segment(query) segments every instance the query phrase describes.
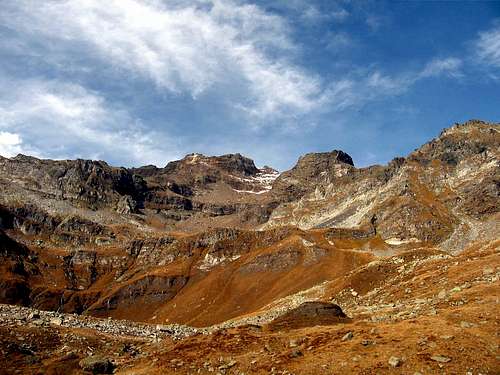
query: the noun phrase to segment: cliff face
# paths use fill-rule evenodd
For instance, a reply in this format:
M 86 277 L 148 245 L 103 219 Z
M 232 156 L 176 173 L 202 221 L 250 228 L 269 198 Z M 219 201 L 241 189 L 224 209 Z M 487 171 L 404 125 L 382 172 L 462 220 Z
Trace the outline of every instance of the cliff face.
M 498 239 L 500 184 L 500 136 L 498 124 L 471 121 L 447 129 L 438 137 L 404 158 L 396 158 L 386 166 L 356 168 L 350 156 L 341 151 L 308 154 L 300 158 L 295 167 L 281 174 L 269 167 L 258 169 L 251 160 L 238 154 L 213 157 L 191 154 L 162 168 L 151 166 L 129 169 L 111 167 L 104 162 L 83 160 L 50 161 L 20 155 L 12 159 L 0 158 L 0 287 L 0 302 L 17 303 L 46 309 L 157 322 L 179 322 L 201 325 L 211 324 L 254 312 L 278 299 L 347 274 L 382 257 L 425 248 L 456 254 L 473 243 Z

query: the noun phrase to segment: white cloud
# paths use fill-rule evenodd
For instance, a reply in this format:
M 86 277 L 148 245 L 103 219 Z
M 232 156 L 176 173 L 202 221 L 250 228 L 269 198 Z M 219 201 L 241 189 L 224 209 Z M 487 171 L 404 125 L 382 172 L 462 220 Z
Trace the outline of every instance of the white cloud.
M 4 131 L 0 131 L 0 155 L 6 157 L 11 157 L 23 152 L 23 150 L 21 146 L 22 142 L 21 138 L 18 134 Z
M 112 106 L 96 93 L 85 89 L 81 86 L 57 81 L 13 81 L 4 80 L 6 84 L 0 90 L 0 155 L 9 156 L 22 152 L 49 158 L 73 158 L 77 157 L 107 160 L 135 165 L 152 163 L 162 165 L 175 156 L 175 144 L 170 140 L 146 130 L 139 121 L 131 117 L 126 110 Z
M 496 67 L 500 67 L 500 25 L 496 25 L 496 26 L 486 31 L 480 33 L 478 38 L 475 43 L 476 53 L 482 63 Z
M 12 28 L 44 41 L 49 45 L 55 43 L 59 46 L 80 46 L 82 51 L 112 65 L 118 70 L 124 70 L 151 81 L 160 89 L 176 94 L 190 94 L 194 99 L 215 90 L 219 93 L 231 92 L 223 98 L 234 108 L 239 108 L 256 119 L 269 120 L 276 118 L 302 116 L 324 104 L 323 81 L 289 61 L 290 52 L 297 48 L 289 37 L 288 25 L 282 17 L 267 13 L 257 6 L 230 0 L 196 0 L 189 2 L 165 2 L 157 0 L 88 0 L 82 1 L 72 0 L 39 2 L 35 0 L 9 0 L 5 12 L 0 11 L 0 21 Z
M 463 77 L 463 74 L 460 70 L 462 66 L 462 61 L 457 58 L 450 57 L 443 59 L 435 59 L 428 63 L 422 71 L 418 77 L 422 78 L 445 75 L 450 77 L 457 78 Z

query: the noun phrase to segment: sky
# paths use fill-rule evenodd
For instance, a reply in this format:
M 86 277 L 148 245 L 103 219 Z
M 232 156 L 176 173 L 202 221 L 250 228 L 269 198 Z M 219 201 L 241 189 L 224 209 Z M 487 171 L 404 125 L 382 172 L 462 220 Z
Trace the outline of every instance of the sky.
M 20 153 L 51 159 L 99 159 L 117 166 L 163 165 L 192 152 L 214 155 L 238 152 L 255 160 L 258 166 L 269 165 L 280 170 L 290 169 L 301 154 L 340 149 L 350 154 L 358 167 L 386 163 L 396 156 L 404 156 L 439 134 L 443 128 L 472 119 L 500 122 L 500 2 L 474 1 L 442 1 L 254 0 L 0 0 L 0 155 L 11 157 Z

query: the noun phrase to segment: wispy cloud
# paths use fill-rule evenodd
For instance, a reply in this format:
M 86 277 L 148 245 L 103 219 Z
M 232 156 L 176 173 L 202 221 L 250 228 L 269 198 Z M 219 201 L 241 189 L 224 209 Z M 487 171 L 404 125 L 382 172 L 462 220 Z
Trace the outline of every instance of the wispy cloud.
M 352 37 L 348 33 L 344 32 L 330 32 L 325 36 L 324 41 L 327 49 L 331 51 L 336 52 L 340 51 L 348 47 L 352 47 L 355 43 Z
M 440 76 L 446 76 L 454 78 L 460 78 L 464 76 L 461 70 L 462 64 L 463 66 L 462 60 L 454 57 L 450 57 L 442 59 L 435 59 L 428 63 L 419 75 L 419 78 L 424 78 Z
M 316 6 L 312 4 L 307 4 L 300 10 L 302 18 L 310 22 L 327 21 L 344 22 L 351 14 L 346 10 L 342 8 L 326 12 L 323 11 Z
M 320 78 L 307 72 L 290 61 L 290 53 L 296 47 L 289 37 L 288 25 L 282 17 L 267 13 L 257 6 L 229 0 L 193 1 L 189 3 L 175 2 L 171 4 L 153 0 L 112 0 L 105 2 L 97 0 L 77 1 L 73 0 L 40 2 L 32 0 L 7 0 L 7 6 L 0 16 L 0 20 L 11 28 L 49 45 L 66 46 L 68 54 L 78 45 L 81 52 L 98 59 L 103 63 L 112 65 L 115 69 L 127 71 L 154 83 L 157 88 L 176 95 L 188 94 L 196 98 L 216 92 L 234 108 L 240 109 L 257 120 L 299 116 L 319 106 L 323 101 L 323 84 Z M 231 96 L 224 96 L 224 92 L 231 92 Z
M 498 23 L 490 29 L 480 33 L 478 38 L 474 43 L 475 51 L 479 59 L 483 64 L 495 67 L 497 68 L 500 67 L 500 23 Z
M 297 18 L 307 23 L 316 22 L 314 23 L 326 21 L 342 22 L 348 19 L 351 14 L 349 11 L 338 2 L 334 2 L 332 1 L 328 2 L 326 7 L 320 2 L 308 0 L 289 0 L 285 1 L 277 0 L 267 0 L 267 4 L 273 8 L 292 11 Z
M 332 110 L 340 111 L 351 108 L 358 108 L 369 102 L 378 101 L 402 94 L 408 91 L 413 85 L 422 80 L 441 77 L 453 79 L 461 78 L 463 75 L 460 69 L 462 65 L 462 61 L 456 58 L 435 59 L 426 64 L 421 70 L 409 71 L 396 74 L 388 74 L 376 69 L 374 70 L 368 70 L 332 83 L 327 90 Z
M 13 81 L 3 80 L 4 85 L 0 90 L 0 154 L 7 156 L 23 152 L 44 157 L 59 158 L 69 158 L 80 157 L 111 160 L 118 163 L 139 164 L 154 163 L 162 165 L 168 160 L 175 156 L 175 143 L 170 140 L 146 130 L 138 120 L 131 117 L 125 109 L 113 107 L 103 98 L 96 93 L 87 90 L 81 86 L 57 81 L 32 80 L 28 81 Z

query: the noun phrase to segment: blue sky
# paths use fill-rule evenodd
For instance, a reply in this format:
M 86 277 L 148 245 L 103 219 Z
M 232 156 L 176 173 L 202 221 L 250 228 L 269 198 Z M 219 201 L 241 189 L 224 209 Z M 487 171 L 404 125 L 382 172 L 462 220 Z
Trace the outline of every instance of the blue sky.
M 135 166 L 149 164 L 161 166 L 188 153 L 198 152 L 210 155 L 239 152 L 252 158 L 261 166 L 265 164 L 284 170 L 293 166 L 299 156 L 308 152 L 342 149 L 350 154 L 358 166 L 385 163 L 397 156 L 403 156 L 440 133 L 442 128 L 474 118 L 498 122 L 500 118 L 500 2 L 414 1 L 254 0 L 56 0 L 2 0 L 0 6 L 0 154 L 9 157 L 21 153 L 47 158 L 83 158 L 102 159 L 114 165 Z

